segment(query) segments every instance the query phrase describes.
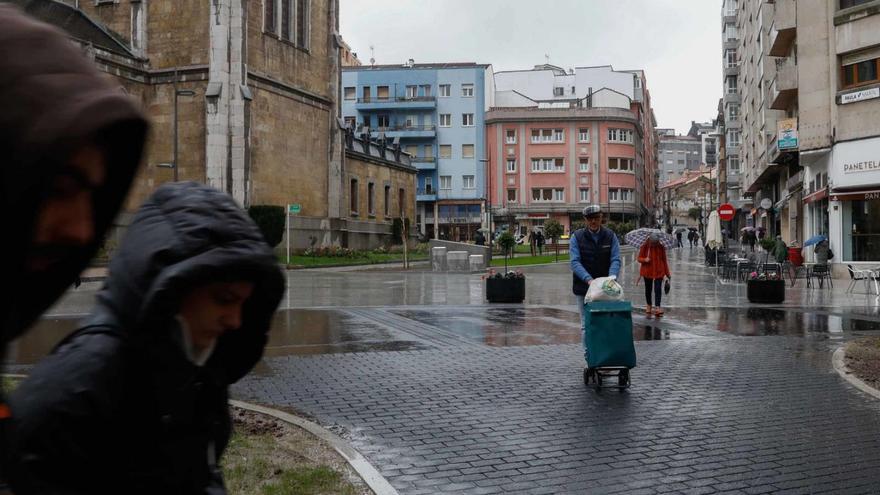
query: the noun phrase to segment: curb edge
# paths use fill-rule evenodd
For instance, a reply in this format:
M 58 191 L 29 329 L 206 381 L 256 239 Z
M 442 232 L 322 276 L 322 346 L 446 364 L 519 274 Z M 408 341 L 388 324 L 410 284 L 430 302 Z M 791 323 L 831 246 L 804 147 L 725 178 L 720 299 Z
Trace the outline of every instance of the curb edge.
M 280 420 L 302 428 L 328 444 L 341 455 L 376 495 L 398 495 L 397 491 L 362 454 L 361 454 L 342 438 L 332 433 L 315 423 L 285 412 L 267 407 L 236 400 L 230 400 L 229 404 L 235 407 L 268 415 Z
M 876 389 L 870 385 L 855 376 L 850 369 L 846 366 L 844 358 L 845 354 L 845 345 L 836 349 L 832 356 L 832 364 L 834 369 L 842 378 L 861 391 L 870 395 L 877 399 L 880 399 L 880 390 Z

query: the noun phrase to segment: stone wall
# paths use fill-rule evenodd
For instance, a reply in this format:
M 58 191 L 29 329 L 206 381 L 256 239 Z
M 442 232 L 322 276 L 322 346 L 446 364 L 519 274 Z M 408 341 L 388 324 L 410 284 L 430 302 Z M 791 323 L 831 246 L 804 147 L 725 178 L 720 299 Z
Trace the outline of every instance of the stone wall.
M 254 97 L 250 105 L 250 203 L 285 205 L 291 203 L 302 204 L 302 216 L 327 217 L 327 188 L 328 184 L 327 159 L 329 140 L 328 111 L 306 103 L 282 91 L 267 85 L 257 83 L 251 85 Z

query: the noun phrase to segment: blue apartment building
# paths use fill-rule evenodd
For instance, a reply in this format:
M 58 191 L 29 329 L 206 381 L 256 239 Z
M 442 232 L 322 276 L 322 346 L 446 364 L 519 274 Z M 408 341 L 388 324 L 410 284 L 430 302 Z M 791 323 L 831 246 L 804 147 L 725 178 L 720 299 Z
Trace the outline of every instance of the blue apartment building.
M 399 143 L 404 151 L 412 156 L 412 164 L 418 168 L 418 185 L 415 226 L 424 237 L 451 240 L 471 240 L 484 222 L 484 207 L 486 195 L 486 142 L 484 116 L 494 99 L 493 72 L 491 66 L 472 63 L 440 64 L 414 64 L 411 60 L 408 64 L 342 67 L 342 112 L 346 125 L 355 129 L 358 134 L 369 133 L 372 138 L 382 138 Z

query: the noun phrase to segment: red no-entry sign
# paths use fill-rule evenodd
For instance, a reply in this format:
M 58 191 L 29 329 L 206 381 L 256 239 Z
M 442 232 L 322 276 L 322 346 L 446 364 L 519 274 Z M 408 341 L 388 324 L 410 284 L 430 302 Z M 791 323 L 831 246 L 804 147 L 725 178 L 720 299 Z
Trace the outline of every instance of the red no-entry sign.
M 735 208 L 730 204 L 723 204 L 719 206 L 718 211 L 720 219 L 724 221 L 729 221 L 733 219 L 735 215 Z

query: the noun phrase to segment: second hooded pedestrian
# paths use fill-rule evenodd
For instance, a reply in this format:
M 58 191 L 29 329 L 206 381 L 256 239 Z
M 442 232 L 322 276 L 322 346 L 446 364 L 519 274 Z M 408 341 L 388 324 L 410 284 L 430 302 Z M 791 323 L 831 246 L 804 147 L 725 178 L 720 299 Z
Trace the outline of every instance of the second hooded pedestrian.
M 160 187 L 137 213 L 112 261 L 106 285 L 98 295 L 95 309 L 86 322 L 37 365 L 10 398 L 14 417 L 10 430 L 10 483 L 15 494 L 53 493 L 82 494 L 129 493 L 226 494 L 219 463 L 232 431 L 227 387 L 249 372 L 262 355 L 270 323 L 284 289 L 284 279 L 275 257 L 256 225 L 229 195 L 194 183 L 176 183 Z

